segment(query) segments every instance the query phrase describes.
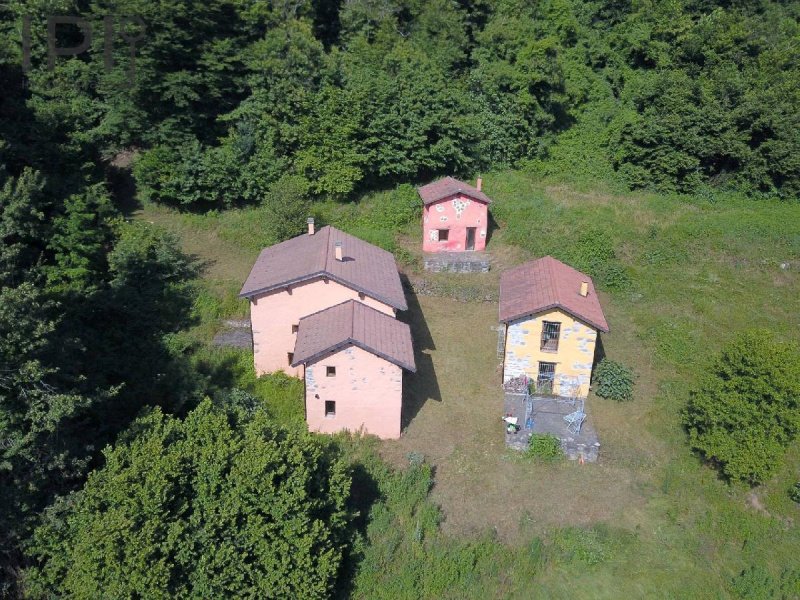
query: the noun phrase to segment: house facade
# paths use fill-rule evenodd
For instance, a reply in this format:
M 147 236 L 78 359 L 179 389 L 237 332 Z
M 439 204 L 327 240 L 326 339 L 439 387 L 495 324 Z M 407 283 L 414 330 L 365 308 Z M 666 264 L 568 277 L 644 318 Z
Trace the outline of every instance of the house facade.
M 353 300 L 349 301 L 301 319 L 295 353 L 295 365 L 304 365 L 306 419 L 310 430 L 325 433 L 333 433 L 344 430 L 365 432 L 387 440 L 400 438 L 401 427 L 403 371 L 415 372 L 415 365 L 410 330 L 407 325 L 375 309 Z
M 407 305 L 394 258 L 392 254 L 332 227 L 323 227 L 318 232 L 310 222 L 308 233 L 262 250 L 240 292 L 240 297 L 249 298 L 255 369 L 258 375 L 281 370 L 290 375 L 302 377 L 302 367 L 292 366 L 300 318 L 351 299 L 356 300 L 394 317 L 397 310 L 405 310 Z
M 448 252 L 480 251 L 485 249 L 488 230 L 488 206 L 491 201 L 482 190 L 482 180 L 479 178 L 475 187 L 451 177 L 447 177 L 421 187 L 417 190 L 423 202 L 423 251 L 429 253 Z
M 385 438 L 399 438 L 401 425 L 403 370 L 415 371 L 412 342 L 409 326 L 395 319 L 396 312 L 407 307 L 398 271 L 392 254 L 332 227 L 324 227 L 317 231 L 309 218 L 308 233 L 262 250 L 240 292 L 250 303 L 255 370 L 258 375 L 278 371 L 303 378 L 306 384 L 306 416 L 310 430 L 327 433 L 345 430 L 360 430 Z
M 608 332 L 609 328 L 590 277 L 551 257 L 545 257 L 504 272 L 501 277 L 500 302 L 500 320 L 505 326 L 503 382 L 525 375 L 534 382 L 537 391 L 562 396 L 582 398 L 588 394 L 594 362 L 598 332 Z

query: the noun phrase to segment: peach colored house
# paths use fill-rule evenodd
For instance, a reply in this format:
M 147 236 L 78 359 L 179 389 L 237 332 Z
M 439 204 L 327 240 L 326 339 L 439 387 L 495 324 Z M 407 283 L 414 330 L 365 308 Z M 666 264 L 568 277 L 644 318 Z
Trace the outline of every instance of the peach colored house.
M 423 203 L 423 252 L 450 252 L 479 251 L 485 249 L 488 226 L 488 205 L 491 201 L 482 190 L 482 180 L 478 178 L 476 187 L 450 177 L 446 177 L 417 189 Z
M 250 307 L 255 369 L 258 375 L 280 370 L 290 375 L 302 376 L 302 366 L 294 366 L 294 350 L 300 319 L 308 315 L 351 299 L 361 302 L 393 318 L 397 310 L 405 310 L 407 305 L 393 254 L 330 226 L 315 231 L 312 219 L 308 233 L 262 250 L 240 292 L 240 296 L 250 299 Z
M 378 310 L 355 300 L 349 300 L 300 319 L 293 365 L 304 365 L 306 419 L 310 430 L 326 433 L 333 433 L 344 430 L 357 431 L 361 430 L 384 439 L 400 438 L 401 421 L 403 369 L 415 372 L 414 356 L 409 326 Z
M 328 433 L 344 430 L 362 430 L 383 438 L 396 438 L 400 436 L 402 403 L 402 370 L 415 371 L 415 365 L 409 326 L 395 319 L 396 311 L 407 308 L 398 270 L 392 254 L 332 227 L 316 230 L 310 218 L 308 233 L 262 250 L 240 292 L 250 303 L 255 368 L 258 375 L 278 371 L 304 378 L 306 385 L 306 414 L 310 430 Z
M 505 339 L 503 373 L 503 382 L 525 375 L 534 382 L 538 392 L 583 399 L 588 394 L 595 354 L 598 332 L 608 332 L 609 328 L 591 278 L 587 275 L 548 255 L 506 271 L 501 275 L 499 317 L 505 328 Z

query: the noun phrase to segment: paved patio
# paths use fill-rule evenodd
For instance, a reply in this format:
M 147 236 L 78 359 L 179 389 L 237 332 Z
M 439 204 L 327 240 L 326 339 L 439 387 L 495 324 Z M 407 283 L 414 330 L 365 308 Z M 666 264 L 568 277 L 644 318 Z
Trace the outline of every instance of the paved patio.
M 582 401 L 571 402 L 564 398 L 545 396 L 528 396 L 516 393 L 506 393 L 503 414 L 516 417 L 521 429 L 515 434 L 506 433 L 506 443 L 509 447 L 519 450 L 526 450 L 531 433 L 551 433 L 560 439 L 562 448 L 568 459 L 576 460 L 582 457 L 585 462 L 595 462 L 598 457 L 600 444 L 588 410 L 583 408 L 587 415 L 578 435 L 569 431 L 563 417 L 581 408 Z

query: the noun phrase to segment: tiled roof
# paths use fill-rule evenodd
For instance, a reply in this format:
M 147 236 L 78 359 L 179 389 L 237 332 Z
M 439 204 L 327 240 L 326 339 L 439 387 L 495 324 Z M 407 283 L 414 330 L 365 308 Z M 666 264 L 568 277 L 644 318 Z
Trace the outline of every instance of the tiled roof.
M 507 322 L 523 316 L 540 312 L 554 308 L 560 308 L 577 318 L 606 333 L 609 329 L 594 286 L 590 277 L 552 257 L 548 256 L 522 264 L 501 274 L 500 295 L 500 321 Z M 585 298 L 579 294 L 582 282 L 588 282 L 588 294 Z
M 294 352 L 293 366 L 313 361 L 333 350 L 337 350 L 352 344 L 389 361 L 411 372 L 416 372 L 411 335 L 409 326 L 388 315 L 355 300 L 350 300 L 305 317 L 300 320 Z
M 324 276 L 400 310 L 406 310 L 407 306 L 395 260 L 391 253 L 327 225 L 312 235 L 304 234 L 262 250 L 240 292 L 240 297 L 250 297 L 292 284 Z M 341 241 L 344 260 L 338 261 L 335 257 L 335 244 Z
M 418 188 L 418 192 L 423 201 L 423 205 L 428 205 L 443 199 L 460 193 L 487 204 L 491 202 L 490 198 L 486 194 L 474 187 L 466 183 L 450 177 L 446 177 Z

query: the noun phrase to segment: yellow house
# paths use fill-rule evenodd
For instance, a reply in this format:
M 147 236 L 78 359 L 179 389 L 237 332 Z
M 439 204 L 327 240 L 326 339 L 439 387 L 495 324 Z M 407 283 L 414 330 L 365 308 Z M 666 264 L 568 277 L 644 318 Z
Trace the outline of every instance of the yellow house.
M 546 256 L 502 273 L 500 289 L 500 321 L 505 325 L 505 340 L 503 370 L 503 383 L 524 375 L 534 382 L 538 392 L 573 397 L 584 397 L 588 394 L 598 332 L 609 332 L 591 277 L 551 257 Z

